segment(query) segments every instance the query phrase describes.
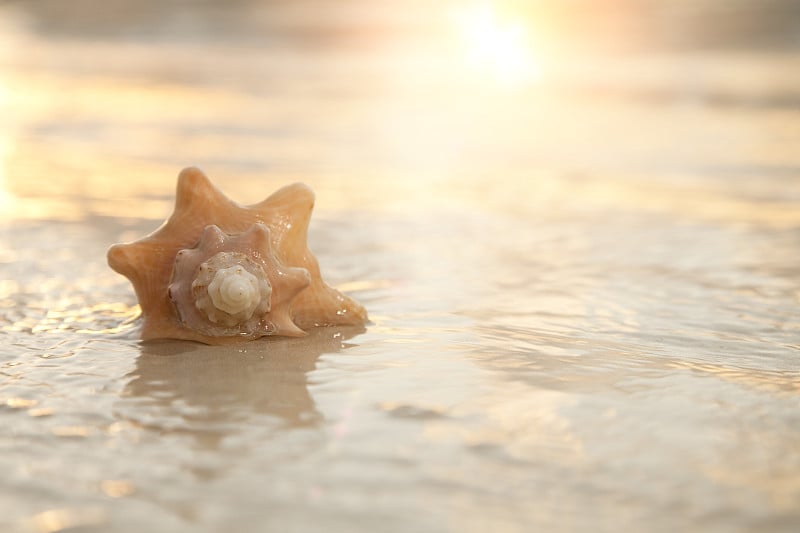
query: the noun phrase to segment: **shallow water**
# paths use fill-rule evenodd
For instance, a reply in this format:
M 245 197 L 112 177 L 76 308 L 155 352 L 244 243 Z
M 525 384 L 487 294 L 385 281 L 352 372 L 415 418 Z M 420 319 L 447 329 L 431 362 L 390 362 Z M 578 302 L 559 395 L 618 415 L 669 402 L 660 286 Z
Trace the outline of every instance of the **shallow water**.
M 395 48 L 257 46 L 244 41 L 116 39 L 37 30 L 36 20 L 16 6 L 5 6 L 0 41 L 0 133 L 2 228 L 0 250 L 0 528 L 4 531 L 398 531 L 794 531 L 800 521 L 800 72 L 795 54 L 633 57 L 550 65 L 543 82 L 512 88 L 440 69 L 446 57 Z M 268 339 L 225 349 L 180 342 L 138 343 L 136 299 L 128 282 L 105 266 L 106 247 L 151 232 L 170 213 L 175 174 L 187 164 L 201 165 L 228 195 L 243 203 L 257 202 L 285 183 L 302 179 L 318 193 L 309 239 L 328 280 L 366 305 L 372 322 L 363 329 L 318 329 L 302 339 Z

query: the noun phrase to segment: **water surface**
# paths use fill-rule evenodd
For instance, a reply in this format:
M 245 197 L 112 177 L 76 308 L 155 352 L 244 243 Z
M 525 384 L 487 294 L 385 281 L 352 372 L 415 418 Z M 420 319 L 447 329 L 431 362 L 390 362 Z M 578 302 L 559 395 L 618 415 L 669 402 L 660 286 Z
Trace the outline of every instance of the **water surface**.
M 542 80 L 515 85 L 444 67 L 450 52 L 418 39 L 366 47 L 327 40 L 275 45 L 243 38 L 186 37 L 177 21 L 117 40 L 59 24 L 13 5 L 3 7 L 0 58 L 0 202 L 3 208 L 0 253 L 0 528 L 4 531 L 399 531 L 794 531 L 800 521 L 800 84 L 797 54 L 756 52 L 635 55 L 574 62 L 544 61 Z M 365 329 L 318 329 L 302 339 L 267 339 L 224 349 L 180 342 L 138 343 L 136 299 L 128 282 L 104 264 L 107 246 L 152 232 L 170 212 L 176 172 L 188 164 L 200 165 L 230 197 L 245 204 L 259 201 L 286 182 L 305 180 L 318 194 L 309 239 L 328 281 L 366 304 L 372 321 Z

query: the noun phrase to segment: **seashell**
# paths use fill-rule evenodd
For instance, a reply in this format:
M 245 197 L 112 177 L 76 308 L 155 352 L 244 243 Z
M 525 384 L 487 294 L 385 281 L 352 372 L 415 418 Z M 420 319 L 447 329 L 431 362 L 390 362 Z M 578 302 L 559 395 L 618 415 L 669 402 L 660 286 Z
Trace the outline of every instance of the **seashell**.
M 179 321 L 188 328 L 209 337 L 231 337 L 254 338 L 274 334 L 292 336 L 304 334 L 291 320 L 289 306 L 291 300 L 311 283 L 309 272 L 305 268 L 287 267 L 281 264 L 272 251 L 269 228 L 261 223 L 256 223 L 240 235 L 226 235 L 218 226 L 210 225 L 205 228 L 196 247 L 179 251 L 176 255 L 168 294 L 176 309 Z
M 224 344 L 271 335 L 298 336 L 311 327 L 334 325 L 363 325 L 367 320 L 367 312 L 360 304 L 324 283 L 316 258 L 307 247 L 307 229 L 314 203 L 314 194 L 307 186 L 298 183 L 284 187 L 260 203 L 244 206 L 230 200 L 197 168 L 186 168 L 179 174 L 174 211 L 162 226 L 146 237 L 131 243 L 113 245 L 108 252 L 109 266 L 132 281 L 142 312 L 141 338 L 145 340 L 169 338 L 199 341 L 208 344 Z

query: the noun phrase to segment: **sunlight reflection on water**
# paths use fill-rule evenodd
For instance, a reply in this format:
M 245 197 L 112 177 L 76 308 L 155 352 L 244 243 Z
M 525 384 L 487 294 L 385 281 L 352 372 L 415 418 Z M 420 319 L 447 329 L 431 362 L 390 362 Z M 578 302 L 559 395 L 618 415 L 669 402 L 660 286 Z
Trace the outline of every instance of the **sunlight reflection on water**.
M 296 45 L 180 33 L 181 24 L 154 8 L 154 39 L 91 37 L 92 25 L 65 31 L 31 7 L 4 6 L 0 46 L 0 320 L 0 469 L 0 529 L 7 531 L 111 530 L 216 531 L 228 529 L 427 531 L 791 530 L 800 518 L 800 343 L 800 166 L 796 54 L 714 53 L 607 56 L 556 55 L 523 15 L 524 33 L 502 12 L 470 38 L 497 40 L 478 54 L 503 53 L 511 63 L 465 68 L 469 47 L 453 48 L 453 27 L 380 40 L 367 33 L 365 46 L 316 35 Z M 170 212 L 177 171 L 188 163 L 202 165 L 231 199 L 252 204 L 290 181 L 305 180 L 318 194 L 309 239 L 329 281 L 367 305 L 372 321 L 364 331 L 321 329 L 302 339 L 272 339 L 225 349 L 175 342 L 138 344 L 138 306 L 129 284 L 104 264 L 106 246 L 152 232 Z M 248 2 L 197 22 L 268 24 Z M 535 69 L 533 78 L 508 84 L 509 69 Z M 357 20 L 386 17 L 382 7 L 356 9 Z M 285 20 L 306 20 L 297 5 Z M 430 20 L 447 22 L 448 4 Z

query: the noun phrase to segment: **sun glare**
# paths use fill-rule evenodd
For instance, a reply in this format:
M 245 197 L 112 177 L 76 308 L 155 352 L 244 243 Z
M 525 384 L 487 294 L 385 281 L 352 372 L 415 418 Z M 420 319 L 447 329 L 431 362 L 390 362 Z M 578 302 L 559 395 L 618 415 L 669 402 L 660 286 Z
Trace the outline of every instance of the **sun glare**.
M 531 48 L 530 37 L 524 22 L 513 17 L 500 15 L 492 4 L 484 3 L 458 9 L 453 12 L 453 18 L 464 46 L 466 65 L 481 76 L 490 76 L 494 81 L 507 86 L 517 86 L 538 81 L 541 73 Z

